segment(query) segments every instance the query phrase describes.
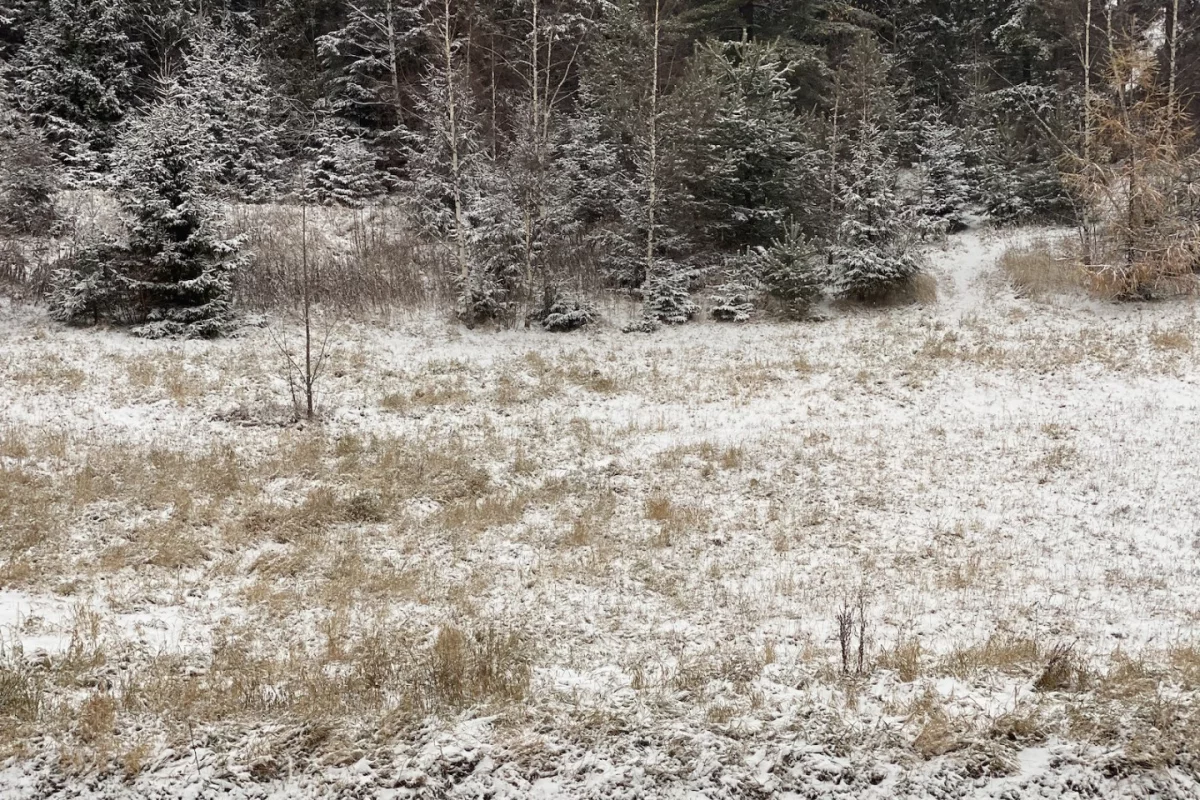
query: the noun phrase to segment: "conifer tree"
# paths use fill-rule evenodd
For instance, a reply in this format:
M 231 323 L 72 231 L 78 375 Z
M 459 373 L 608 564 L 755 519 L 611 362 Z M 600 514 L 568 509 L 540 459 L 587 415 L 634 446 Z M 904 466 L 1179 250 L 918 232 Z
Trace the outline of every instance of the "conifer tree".
M 353 208 L 359 208 L 379 198 L 384 192 L 383 176 L 376 166 L 376 159 L 366 146 L 359 131 L 354 130 L 349 124 L 327 113 L 321 113 L 317 124 L 308 140 L 306 174 L 304 197 L 306 202 L 326 206 L 337 205 Z
M 198 20 L 189 30 L 191 46 L 184 60 L 183 100 L 205 118 L 220 172 L 219 179 L 233 198 L 248 202 L 264 202 L 274 195 L 282 178 L 283 166 L 279 140 L 279 126 L 275 104 L 258 56 L 244 43 L 237 40 L 229 29 Z
M 832 289 L 836 296 L 860 300 L 873 300 L 908 281 L 919 272 L 920 262 L 909 238 L 909 219 L 895 193 L 896 164 L 893 156 L 885 150 L 883 133 L 873 125 L 867 123 L 857 134 L 843 184 L 842 217 L 830 252 Z
M 364 0 L 349 5 L 344 23 L 316 40 L 317 49 L 332 93 L 332 113 L 362 128 L 384 162 L 396 168 L 398 174 L 411 138 L 408 125 L 413 115 L 413 78 L 419 73 L 421 58 L 428 49 L 422 17 L 425 4 L 422 0 Z
M 40 135 L 16 110 L 0 84 L 0 230 L 22 234 L 38 234 L 46 232 L 54 218 L 53 193 L 56 187 L 57 170 L 50 153 Z
M 920 193 L 916 209 L 920 224 L 931 231 L 939 233 L 955 233 L 967 228 L 966 207 L 969 201 L 969 189 L 960 132 L 945 123 L 939 111 L 935 107 L 925 115 L 919 127 L 917 148 L 919 160 Z
M 105 320 L 134 324 L 133 333 L 148 337 L 215 337 L 232 325 L 232 277 L 247 261 L 237 240 L 220 235 L 221 215 L 212 193 L 219 171 L 206 119 L 185 102 L 177 85 L 164 86 L 159 100 L 145 114 L 131 121 L 113 154 L 114 180 L 120 202 L 125 241 L 101 241 L 56 273 L 51 298 L 52 313 L 57 319 L 75 324 Z
M 792 103 L 796 97 L 795 66 L 777 44 L 745 41 L 708 44 L 697 51 L 688 88 L 712 100 L 712 111 L 687 114 L 691 124 L 678 127 L 695 129 L 695 159 L 681 166 L 687 197 L 695 198 L 686 211 L 696 217 L 698 234 L 711 246 L 738 251 L 748 246 L 764 246 L 783 233 L 787 220 L 807 216 L 806 209 L 824 209 L 824 154 L 813 136 L 814 120 L 798 113 Z
M 799 318 L 806 316 L 814 303 L 820 298 L 824 286 L 828 280 L 825 256 L 805 234 L 799 224 L 792 222 L 785 226 L 783 234 L 758 252 L 755 265 L 758 278 L 769 296 L 779 304 L 787 316 Z
M 117 126 L 126 113 L 134 97 L 136 76 L 133 64 L 137 48 L 128 35 L 130 10 L 123 0 L 48 0 L 44 13 L 31 24 L 24 44 L 10 68 L 20 105 L 76 176 L 85 179 L 92 173 L 106 168 L 105 157 L 115 142 Z
M 457 31 L 457 19 L 450 0 L 442 0 L 426 32 L 434 56 L 415 107 L 425 127 L 417 136 L 409 160 L 408 206 L 424 232 L 448 246 L 457 292 L 457 316 L 469 325 L 500 317 L 510 310 L 513 276 L 505 272 L 498 273 L 478 258 L 480 236 L 474 225 L 479 219 L 485 184 L 496 177 L 488 174 L 482 147 L 481 125 L 462 52 L 463 42 Z

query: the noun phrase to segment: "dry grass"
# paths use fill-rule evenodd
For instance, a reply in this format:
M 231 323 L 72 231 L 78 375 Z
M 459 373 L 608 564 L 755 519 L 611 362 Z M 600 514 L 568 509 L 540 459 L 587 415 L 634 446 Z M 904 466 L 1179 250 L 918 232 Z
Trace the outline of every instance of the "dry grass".
M 914 638 L 902 639 L 892 648 L 881 653 L 876 660 L 876 666 L 880 668 L 894 670 L 901 681 L 912 682 L 922 675 L 922 648 L 918 639 Z
M 1169 330 L 1160 330 L 1156 328 L 1149 333 L 1149 339 L 1152 346 L 1161 351 L 1170 351 L 1183 353 L 1190 352 L 1193 348 L 1193 342 L 1190 332 L 1181 329 Z
M 1042 650 L 1034 639 L 1005 636 L 993 636 L 981 644 L 956 649 L 940 658 L 939 670 L 964 679 L 984 670 L 1028 675 L 1039 666 L 1042 658 Z
M 999 261 L 1000 268 L 1020 295 L 1037 299 L 1056 294 L 1066 294 L 1086 287 L 1086 274 L 1080 269 L 1078 257 L 1071 252 L 1066 241 L 1053 242 L 1046 239 L 1036 239 L 1030 243 L 1011 247 L 1002 254 Z
M 325 647 L 271 655 L 253 630 L 228 630 L 214 645 L 210 662 L 196 670 L 172 656 L 159 657 L 138 672 L 125 674 L 117 687 L 96 689 L 76 701 L 50 708 L 41 702 L 42 686 L 32 677 L 7 669 L 0 671 L 0 713 L 12 722 L 37 722 L 56 728 L 63 724 L 81 744 L 98 750 L 115 747 L 114 738 L 132 733 L 126 722 L 132 715 L 153 714 L 178 726 L 199 720 L 207 724 L 223 721 L 301 721 L 324 726 L 361 718 L 380 720 L 399 715 L 416 719 L 476 707 L 500 711 L 519 703 L 527 697 L 535 653 L 526 635 L 520 631 L 477 622 L 470 625 L 442 624 L 430 644 L 422 631 L 380 624 L 359 632 L 333 628 Z M 71 685 L 85 666 L 63 662 L 46 674 L 56 682 Z M 87 665 L 105 663 L 104 651 L 88 652 Z M 140 743 L 124 741 L 131 750 Z
M 453 274 L 443 254 L 419 243 L 397 208 L 378 206 L 360 210 L 316 207 L 307 208 L 308 257 L 312 286 L 318 302 L 341 313 L 390 313 L 392 309 L 451 303 L 453 292 L 450 282 Z M 277 206 L 240 206 L 233 211 L 234 230 L 245 235 L 248 249 L 255 255 L 254 268 L 240 273 L 234 289 L 240 302 L 253 308 L 297 307 L 302 265 L 300 208 Z
M 1060 548 L 1134 548 L 1118 503 L 1171 501 L 1147 477 L 1122 484 L 1111 459 L 1094 455 L 1091 442 L 1122 437 L 1122 447 L 1185 461 L 1170 437 L 1152 442 L 1117 413 L 1098 422 L 1029 381 L 1030 401 L 998 416 L 966 417 L 942 382 L 905 383 L 918 368 L 928 376 L 969 364 L 978 387 L 982 369 L 1121 364 L 1119 351 L 1185 369 L 1191 326 L 1174 316 L 1113 333 L 1071 327 L 1043 341 L 983 318 L 945 325 L 922 310 L 858 315 L 853 327 L 799 343 L 741 328 L 733 344 L 683 332 L 669 346 L 614 344 L 612 357 L 588 343 L 526 354 L 508 339 L 477 362 L 456 345 L 378 369 L 370 361 L 332 379 L 345 412 L 306 428 L 241 427 L 201 415 L 212 361 L 155 354 L 110 362 L 111 371 L 192 435 L 173 440 L 140 430 L 50 435 L 11 424 L 0 429 L 0 577 L 45 605 L 78 606 L 70 624 L 34 620 L 19 635 L 73 634 L 78 644 L 35 671 L 8 652 L 0 661 L 0 740 L 21 747 L 33 731 L 51 734 L 80 756 L 78 767 L 135 776 L 153 763 L 164 742 L 188 754 L 190 724 L 213 750 L 255 743 L 229 757 L 265 780 L 287 776 L 290 763 L 345 764 L 404 739 L 423 718 L 498 713 L 497 731 L 544 738 L 665 724 L 719 729 L 721 735 L 812 721 L 795 717 L 797 691 L 807 694 L 838 732 L 812 735 L 847 754 L 867 742 L 846 719 L 896 711 L 908 721 L 896 758 L 944 756 L 1000 771 L 1004 754 L 1051 736 L 1113 746 L 1135 764 L 1180 763 L 1194 717 L 1171 693 L 1200 683 L 1196 654 L 1186 646 L 1109 665 L 1083 626 L 1097 622 L 1094 609 L 1030 604 L 1088 581 L 1126 604 L 1135 586 L 1151 595 L 1154 613 L 1188 619 L 1174 603 L 1189 591 L 1124 556 L 1116 578 L 1053 554 Z M 835 678 L 827 611 L 853 583 L 872 586 L 866 670 L 851 679 Z M 1056 496 L 1039 478 L 1088 498 L 1091 481 L 1111 492 L 1092 513 L 1084 502 L 1069 526 L 1045 514 Z M 176 634 L 139 628 L 145 618 L 183 626 L 180 647 L 159 644 Z M 1065 662 L 1051 645 L 1074 634 L 1089 642 Z M 723 427 L 752 399 L 755 426 Z M 997 633 L 980 641 L 946 632 L 984 627 Z M 843 364 L 834 350 L 844 338 L 858 360 Z M 105 402 L 90 373 L 82 388 Z

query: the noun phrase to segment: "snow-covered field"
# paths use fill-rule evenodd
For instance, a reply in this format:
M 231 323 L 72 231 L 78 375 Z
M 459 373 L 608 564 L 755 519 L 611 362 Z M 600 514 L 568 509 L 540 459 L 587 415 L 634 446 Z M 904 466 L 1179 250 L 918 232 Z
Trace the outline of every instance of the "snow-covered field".
M 288 425 L 286 388 L 270 330 L 220 342 L 149 343 L 114 332 L 61 330 L 30 308 L 0 310 L 0 797 L 961 798 L 1200 797 L 1200 446 L 1200 322 L 1190 301 L 1120 307 L 1079 298 L 1018 299 L 996 270 L 996 257 L 1013 240 L 969 233 L 935 254 L 936 306 L 834 313 L 823 323 L 695 324 L 644 337 L 607 327 L 574 334 L 465 331 L 429 314 L 339 328 L 318 424 Z M 846 611 L 850 638 L 844 675 L 837 617 Z

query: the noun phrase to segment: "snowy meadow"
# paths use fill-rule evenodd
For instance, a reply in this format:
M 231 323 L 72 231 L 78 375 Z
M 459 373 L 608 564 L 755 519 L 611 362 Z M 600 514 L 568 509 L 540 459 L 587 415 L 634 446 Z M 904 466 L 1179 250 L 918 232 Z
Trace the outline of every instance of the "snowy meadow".
M 279 323 L 219 341 L 142 341 L 118 331 L 67 330 L 31 306 L 3 306 L 0 361 L 0 749 L 2 797 L 170 797 L 1195 797 L 1200 790 L 1200 510 L 1195 503 L 1200 325 L 1190 300 L 1122 306 L 1059 293 L 1026 298 L 1001 270 L 1001 255 L 1033 234 L 965 233 L 932 254 L 938 299 L 884 311 L 840 308 L 811 323 L 695 324 L 644 336 L 604 324 L 560 337 L 536 330 L 470 331 L 429 312 L 336 327 L 314 423 L 295 423 L 277 344 L 297 331 Z

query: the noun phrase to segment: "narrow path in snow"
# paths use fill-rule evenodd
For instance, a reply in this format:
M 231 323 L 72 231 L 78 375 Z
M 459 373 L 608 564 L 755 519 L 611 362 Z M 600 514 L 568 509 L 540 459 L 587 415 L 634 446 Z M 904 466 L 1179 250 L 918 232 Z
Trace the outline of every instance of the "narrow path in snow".
M 1011 247 L 1042 238 L 1053 240 L 1069 234 L 1068 228 L 1022 228 L 1010 231 L 975 229 L 953 236 L 940 248 L 929 251 L 931 273 L 938 279 L 939 305 L 956 321 L 975 313 L 995 298 L 1003 278 L 998 273 L 998 261 L 1002 254 Z

